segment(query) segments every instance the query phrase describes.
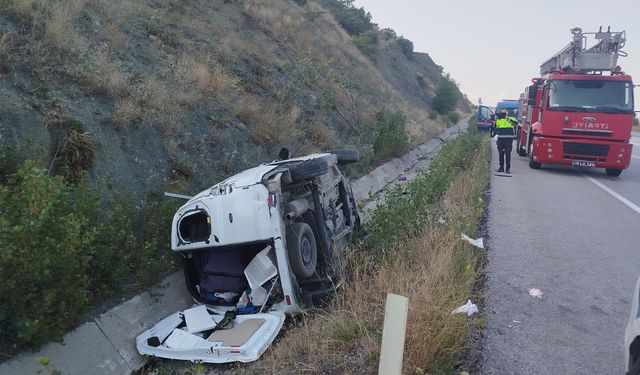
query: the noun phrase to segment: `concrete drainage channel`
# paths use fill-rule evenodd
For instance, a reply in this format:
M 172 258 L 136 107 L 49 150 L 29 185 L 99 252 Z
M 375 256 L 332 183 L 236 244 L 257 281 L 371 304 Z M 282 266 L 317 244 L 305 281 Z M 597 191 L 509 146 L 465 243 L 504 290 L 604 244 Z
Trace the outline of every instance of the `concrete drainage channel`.
M 143 357 L 138 354 L 135 345 L 135 338 L 139 334 L 170 314 L 187 308 L 193 305 L 193 301 L 184 287 L 182 271 L 178 271 L 169 276 L 151 290 L 134 297 L 83 324 L 71 332 L 65 335 L 63 343 L 49 343 L 36 353 L 23 353 L 16 358 L 0 364 L 0 374 L 35 374 L 48 372 L 36 362 L 38 357 L 48 357 L 51 362 L 49 367 L 65 374 L 129 374 L 143 365 Z M 352 183 L 354 194 L 359 203 L 365 205 L 361 213 L 363 221 L 367 221 L 369 212 L 384 198 L 384 190 L 401 182 L 398 177 L 403 176 L 410 180 L 415 177 L 419 169 L 426 169 L 445 141 L 454 138 L 467 127 L 469 117 L 466 117 L 437 137 L 415 148 L 401 158 L 393 159 Z

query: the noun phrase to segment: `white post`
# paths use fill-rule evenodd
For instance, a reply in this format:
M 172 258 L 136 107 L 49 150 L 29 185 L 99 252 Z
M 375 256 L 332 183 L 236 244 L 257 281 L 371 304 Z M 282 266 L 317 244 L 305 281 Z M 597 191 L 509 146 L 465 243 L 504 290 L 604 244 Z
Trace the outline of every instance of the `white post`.
M 402 371 L 403 356 L 408 310 L 408 300 L 406 297 L 389 293 L 386 300 L 385 313 L 379 368 L 378 375 L 400 375 Z

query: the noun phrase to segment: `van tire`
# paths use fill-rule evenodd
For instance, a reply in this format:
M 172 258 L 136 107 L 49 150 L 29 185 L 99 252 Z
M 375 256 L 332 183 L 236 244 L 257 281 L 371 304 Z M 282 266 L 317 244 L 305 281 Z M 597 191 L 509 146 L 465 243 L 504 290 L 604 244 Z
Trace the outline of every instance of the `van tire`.
M 316 159 L 312 159 L 299 162 L 298 163 L 289 165 L 288 167 L 292 181 L 297 182 L 307 180 L 324 174 L 328 172 L 328 164 L 326 160 L 321 158 Z
M 353 163 L 359 161 L 359 154 L 358 150 L 354 149 L 337 149 L 333 150 L 330 150 L 327 152 L 336 155 L 338 163 L 342 164 L 346 164 Z
M 313 231 L 309 225 L 305 223 L 295 223 L 287 228 L 287 250 L 290 265 L 294 274 L 300 279 L 305 279 L 311 277 L 315 272 L 317 264 L 318 252 L 316 242 Z

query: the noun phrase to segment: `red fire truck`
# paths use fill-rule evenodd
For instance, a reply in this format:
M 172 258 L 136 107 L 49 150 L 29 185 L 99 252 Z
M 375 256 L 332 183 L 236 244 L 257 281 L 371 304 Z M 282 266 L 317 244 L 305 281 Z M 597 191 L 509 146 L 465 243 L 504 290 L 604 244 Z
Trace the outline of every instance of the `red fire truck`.
M 532 79 L 532 84 L 526 88 L 520 98 L 521 121 L 516 131 L 516 150 L 519 155 L 528 156 L 530 168 L 538 169 L 544 164 L 558 164 L 605 168 L 607 175 L 618 176 L 630 163 L 632 146 L 629 142 L 634 114 L 633 87 L 632 78 L 624 73 L 617 64 L 618 56 L 627 56 L 623 49 L 625 41 L 625 32 L 602 31 L 585 33 L 579 28 L 574 28 L 572 42 L 540 66 L 541 77 Z M 587 48 L 588 36 L 596 40 L 593 46 Z

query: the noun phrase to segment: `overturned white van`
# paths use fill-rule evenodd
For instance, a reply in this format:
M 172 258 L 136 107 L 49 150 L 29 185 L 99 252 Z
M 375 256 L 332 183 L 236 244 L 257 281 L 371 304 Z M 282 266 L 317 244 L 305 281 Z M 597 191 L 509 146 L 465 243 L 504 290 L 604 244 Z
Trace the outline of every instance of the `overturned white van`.
M 160 357 L 216 363 L 237 361 L 244 362 L 256 360 L 272 342 L 282 327 L 285 315 L 299 312 L 313 305 L 319 298 L 334 291 L 341 283 L 348 243 L 360 224 L 355 200 L 345 170 L 345 165 L 359 160 L 357 150 L 344 149 L 264 164 L 237 174 L 194 196 L 176 212 L 172 224 L 171 249 L 183 255 L 185 282 L 190 293 L 201 306 L 173 314 L 138 336 L 137 345 L 139 353 Z

